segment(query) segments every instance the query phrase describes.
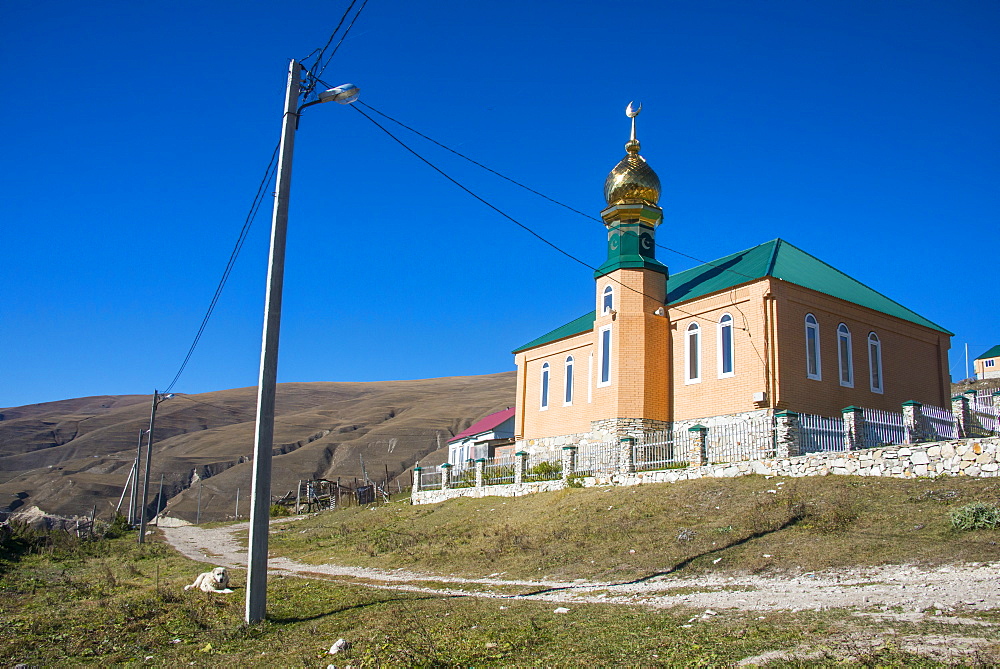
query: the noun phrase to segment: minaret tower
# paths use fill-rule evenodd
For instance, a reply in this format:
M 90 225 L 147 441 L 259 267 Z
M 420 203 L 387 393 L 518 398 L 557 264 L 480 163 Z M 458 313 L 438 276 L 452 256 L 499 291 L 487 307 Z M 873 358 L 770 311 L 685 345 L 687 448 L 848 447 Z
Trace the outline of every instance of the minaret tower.
M 597 357 L 594 403 L 599 407 L 599 418 L 592 427 L 620 436 L 663 427 L 670 417 L 670 330 L 666 307 L 668 268 L 655 258 L 655 230 L 662 220 L 662 209 L 657 205 L 660 195 L 660 179 L 639 153 L 640 144 L 636 137 L 636 117 L 642 109 L 630 103 L 625 114 L 632 119 L 631 138 L 625 145 L 627 154 L 608 175 L 604 190 L 608 207 L 601 212 L 608 236 L 607 259 L 595 272 L 597 309 L 594 331 Z

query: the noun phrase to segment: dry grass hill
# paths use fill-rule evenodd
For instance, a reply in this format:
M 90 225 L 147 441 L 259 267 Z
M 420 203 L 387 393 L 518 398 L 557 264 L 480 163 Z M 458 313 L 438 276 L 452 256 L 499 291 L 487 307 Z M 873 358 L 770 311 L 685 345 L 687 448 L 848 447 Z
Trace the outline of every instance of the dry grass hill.
M 449 438 L 483 416 L 514 403 L 515 372 L 494 375 L 363 383 L 287 383 L 278 385 L 272 494 L 277 496 L 294 489 L 298 479 L 339 477 L 350 482 L 361 475 L 361 457 L 371 478 L 395 477 L 444 446 Z M 0 410 L 0 511 L 35 506 L 48 513 L 66 516 L 87 515 L 96 503 L 100 517 L 110 518 L 132 466 L 139 432 L 148 427 L 150 396 L 133 395 L 80 398 Z M 235 514 L 236 491 L 241 490 L 241 516 L 248 512 L 256 396 L 256 387 L 178 396 L 160 404 L 157 415 L 152 472 L 151 504 L 163 475 L 169 514 L 194 520 L 197 488 L 202 487 L 202 521 L 224 519 Z

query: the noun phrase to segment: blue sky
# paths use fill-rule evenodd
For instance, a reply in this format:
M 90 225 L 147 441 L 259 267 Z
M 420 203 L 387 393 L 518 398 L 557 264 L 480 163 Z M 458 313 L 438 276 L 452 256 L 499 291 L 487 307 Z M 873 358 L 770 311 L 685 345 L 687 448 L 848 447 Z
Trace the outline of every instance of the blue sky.
M 953 331 L 952 375 L 963 378 L 965 343 L 974 356 L 1000 341 L 995 263 L 1000 205 L 1000 48 L 1000 4 L 995 2 L 793 1 L 577 2 L 429 3 L 371 0 L 322 77 L 331 83 L 355 82 L 366 103 L 557 199 L 596 216 L 602 207 L 603 178 L 622 156 L 629 128 L 622 110 L 632 98 L 645 105 L 638 121 L 643 154 L 662 178 L 665 217 L 657 242 L 707 261 L 780 236 Z M 6 3 L 0 8 L 3 174 L 0 257 L 0 407 L 99 394 L 149 393 L 171 381 L 201 321 L 278 136 L 287 60 L 322 46 L 349 2 L 213 2 Z M 491 373 L 513 369 L 511 349 L 592 309 L 592 273 L 529 236 L 428 169 L 350 108 L 324 104 L 304 111 L 295 153 L 279 371 L 280 381 L 363 381 Z M 267 198 L 199 347 L 175 390 L 201 392 L 256 384 L 271 199 Z M 400 136 L 457 179 L 564 249 L 596 266 L 605 254 L 603 226 L 531 196 L 402 131 Z M 673 272 L 694 265 L 690 258 L 659 252 Z

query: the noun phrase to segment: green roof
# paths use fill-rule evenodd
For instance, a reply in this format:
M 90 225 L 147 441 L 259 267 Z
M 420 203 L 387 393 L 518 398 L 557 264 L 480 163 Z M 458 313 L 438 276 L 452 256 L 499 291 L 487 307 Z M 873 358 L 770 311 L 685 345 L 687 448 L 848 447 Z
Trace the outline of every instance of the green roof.
M 981 355 L 974 359 L 976 360 L 1000 357 L 1000 345 L 996 345 L 991 348 Z
M 949 331 L 783 240 L 776 239 L 757 246 L 678 273 L 669 278 L 667 304 L 675 305 L 769 276 L 822 293 L 951 335 Z M 593 327 L 596 312 L 591 312 L 516 349 L 515 353 L 587 331 Z M 1000 356 L 1000 345 L 988 352 Z

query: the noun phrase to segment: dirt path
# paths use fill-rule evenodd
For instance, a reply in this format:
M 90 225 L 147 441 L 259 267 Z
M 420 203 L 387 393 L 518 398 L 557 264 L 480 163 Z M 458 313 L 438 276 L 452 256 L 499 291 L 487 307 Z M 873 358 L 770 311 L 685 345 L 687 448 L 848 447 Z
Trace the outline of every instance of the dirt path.
M 999 563 L 950 565 L 934 568 L 900 565 L 789 575 L 705 575 L 694 577 L 663 576 L 632 582 L 601 582 L 580 580 L 569 582 L 455 577 L 405 571 L 302 563 L 279 556 L 269 559 L 269 570 L 308 577 L 339 577 L 373 587 L 440 594 L 452 594 L 491 598 L 533 599 L 567 604 L 587 602 L 638 605 L 660 608 L 682 605 L 714 611 L 728 609 L 755 611 L 854 608 L 868 610 L 864 615 L 916 621 L 932 614 L 938 621 L 985 625 L 989 624 L 946 615 L 956 611 L 981 611 L 1000 608 L 1000 582 L 997 578 Z M 247 555 L 240 542 L 245 540 L 248 523 L 216 528 L 203 528 L 191 525 L 162 528 L 169 543 L 185 556 L 195 560 L 235 568 L 246 567 Z

